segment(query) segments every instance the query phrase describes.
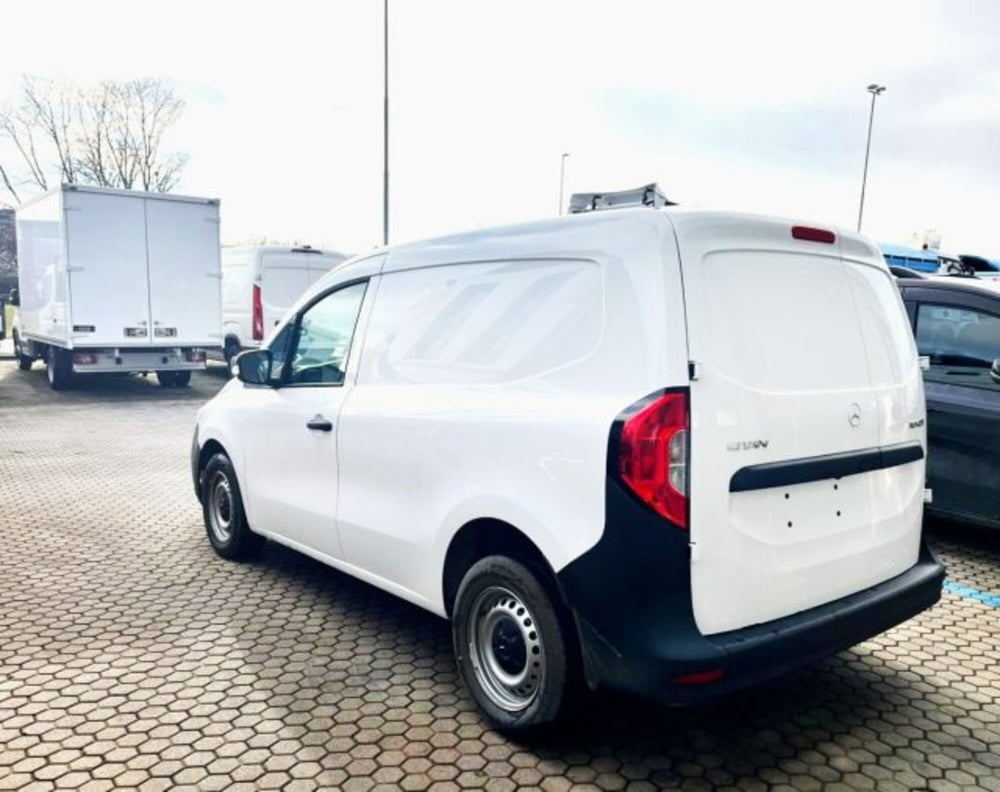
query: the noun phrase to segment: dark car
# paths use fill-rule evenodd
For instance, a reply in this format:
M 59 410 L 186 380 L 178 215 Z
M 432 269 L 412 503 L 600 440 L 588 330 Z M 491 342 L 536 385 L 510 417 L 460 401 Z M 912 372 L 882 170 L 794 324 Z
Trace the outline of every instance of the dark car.
M 1000 528 L 1000 285 L 955 277 L 917 280 L 897 280 L 916 338 L 919 354 L 930 361 L 924 371 L 928 428 L 928 485 L 933 491 L 932 513 Z
M 894 265 L 890 265 L 889 268 L 892 275 L 898 279 L 926 279 L 929 277 L 926 274 L 903 266 Z

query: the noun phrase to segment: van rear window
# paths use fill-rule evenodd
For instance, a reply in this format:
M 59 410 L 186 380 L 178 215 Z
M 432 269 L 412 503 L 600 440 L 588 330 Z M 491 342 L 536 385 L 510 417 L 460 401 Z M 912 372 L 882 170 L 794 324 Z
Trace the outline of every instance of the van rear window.
M 764 391 L 781 392 L 858 388 L 869 386 L 866 350 L 851 288 L 839 257 L 768 251 L 726 251 L 708 254 L 702 261 L 706 326 L 711 342 L 712 364 L 725 375 L 746 386 Z

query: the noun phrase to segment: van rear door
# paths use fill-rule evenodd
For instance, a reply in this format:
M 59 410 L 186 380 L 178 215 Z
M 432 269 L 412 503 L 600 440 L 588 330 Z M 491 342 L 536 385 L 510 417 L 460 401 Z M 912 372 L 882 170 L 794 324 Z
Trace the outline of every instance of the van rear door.
M 306 290 L 310 284 L 308 254 L 289 251 L 263 252 L 261 262 L 261 288 L 263 315 L 263 329 L 265 337 L 280 320 L 288 309 Z
M 308 256 L 308 267 L 309 275 L 308 280 L 310 286 L 322 277 L 335 266 L 347 258 L 342 255 L 336 254 L 320 253 L 318 252 Z
M 777 619 L 851 594 L 897 575 L 912 566 L 918 557 L 924 480 L 922 389 L 914 345 L 900 298 L 877 251 L 861 238 L 829 233 L 794 235 L 791 222 L 726 214 L 672 211 L 684 277 L 690 359 L 696 362 L 696 378 L 691 384 L 690 521 L 692 602 L 697 625 L 703 634 L 719 633 Z

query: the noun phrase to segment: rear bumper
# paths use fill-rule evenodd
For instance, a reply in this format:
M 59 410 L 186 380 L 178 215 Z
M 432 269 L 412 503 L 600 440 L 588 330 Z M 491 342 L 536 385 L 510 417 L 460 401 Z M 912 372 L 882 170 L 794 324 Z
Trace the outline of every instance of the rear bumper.
M 206 367 L 206 347 L 182 347 L 159 349 L 128 349 L 81 348 L 77 347 L 67 353 L 73 356 L 73 371 L 78 374 L 146 371 L 190 371 L 201 370 Z M 188 356 L 192 353 L 200 359 L 189 360 Z
M 632 692 L 669 703 L 684 704 L 718 697 L 783 673 L 856 644 L 893 627 L 933 605 L 939 600 L 945 571 L 924 543 L 917 564 L 895 578 L 835 601 L 778 620 L 730 632 L 704 636 L 696 628 L 691 606 L 687 535 L 666 525 L 609 481 L 609 525 L 599 545 L 558 574 L 564 591 L 577 617 L 588 683 Z M 702 684 L 684 684 L 676 678 L 704 674 Z M 610 524 L 613 512 L 619 519 L 630 513 L 638 522 Z

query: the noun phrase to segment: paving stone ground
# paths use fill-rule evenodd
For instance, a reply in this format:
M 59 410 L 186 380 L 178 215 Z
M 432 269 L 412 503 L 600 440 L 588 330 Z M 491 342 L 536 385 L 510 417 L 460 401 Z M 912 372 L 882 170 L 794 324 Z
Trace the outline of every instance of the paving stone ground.
M 1000 608 L 966 594 L 946 593 L 938 607 L 882 636 L 742 695 L 705 707 L 674 711 L 612 694 L 590 696 L 570 723 L 529 741 L 515 742 L 487 727 L 457 682 L 446 623 L 391 596 L 273 544 L 252 564 L 232 564 L 215 557 L 206 539 L 189 480 L 187 453 L 195 411 L 225 380 L 222 367 L 194 377 L 191 390 L 164 390 L 136 376 L 92 381 L 64 395 L 48 391 L 41 366 L 27 374 L 0 360 L 0 790 L 11 789 L 414 789 L 821 789 L 1000 789 Z M 1000 596 L 1000 534 L 938 525 L 931 540 L 960 589 Z

